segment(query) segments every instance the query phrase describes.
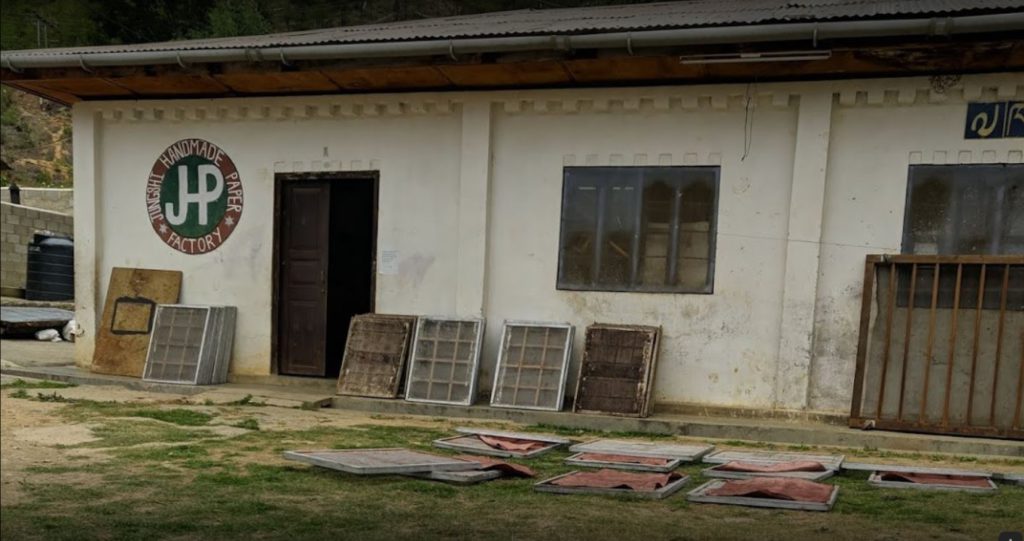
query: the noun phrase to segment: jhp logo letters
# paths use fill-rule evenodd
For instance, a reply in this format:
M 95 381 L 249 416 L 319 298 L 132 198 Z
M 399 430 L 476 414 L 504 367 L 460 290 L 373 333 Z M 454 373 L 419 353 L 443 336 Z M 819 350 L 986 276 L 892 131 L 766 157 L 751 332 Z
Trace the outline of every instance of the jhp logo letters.
M 242 183 L 235 165 L 225 152 L 215 144 L 201 139 L 185 139 L 172 144 L 159 156 L 150 173 L 146 190 L 147 213 L 154 229 L 164 242 L 175 249 L 188 254 L 202 254 L 220 247 L 237 225 L 243 209 Z

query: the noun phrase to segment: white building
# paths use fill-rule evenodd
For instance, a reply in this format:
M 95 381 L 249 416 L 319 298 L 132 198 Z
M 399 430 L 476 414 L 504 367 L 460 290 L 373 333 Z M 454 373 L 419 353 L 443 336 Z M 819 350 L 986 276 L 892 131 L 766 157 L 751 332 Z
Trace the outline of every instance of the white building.
M 1010 256 L 988 266 L 1006 270 L 1001 362 L 991 377 L 1009 384 L 1022 365 L 1024 272 L 1024 62 L 1022 9 L 966 1 L 942 2 L 942 9 L 901 1 L 799 11 L 781 2 L 772 15 L 736 3 L 733 21 L 677 3 L 500 14 L 252 38 L 3 53 L 2 81 L 73 107 L 77 317 L 86 332 L 77 343 L 79 364 L 88 366 L 111 267 L 139 267 L 183 270 L 182 303 L 237 305 L 239 310 L 232 373 L 335 375 L 348 313 L 483 315 L 487 320 L 480 382 L 487 392 L 503 319 L 567 321 L 580 330 L 594 322 L 660 325 L 663 333 L 654 389 L 656 408 L 701 407 L 849 412 L 853 395 L 867 254 L 957 254 Z M 168 179 L 180 165 L 206 164 L 215 182 L 174 191 Z M 1020 438 L 1019 418 L 999 433 Z M 579 362 L 583 333 L 578 331 L 573 367 Z M 998 301 L 1001 274 L 988 281 Z M 278 340 L 278 328 L 304 329 Z M 973 325 L 974 310 L 960 310 Z M 209 159 L 180 162 L 188 154 Z

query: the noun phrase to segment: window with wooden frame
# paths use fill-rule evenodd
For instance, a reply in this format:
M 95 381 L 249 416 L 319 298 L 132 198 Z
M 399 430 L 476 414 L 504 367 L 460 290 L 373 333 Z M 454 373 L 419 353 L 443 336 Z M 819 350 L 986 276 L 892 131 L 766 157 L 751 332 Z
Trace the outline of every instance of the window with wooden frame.
M 961 165 L 925 165 L 911 166 L 909 172 L 902 250 L 906 254 L 931 255 L 1024 255 L 1024 164 L 967 164 Z M 914 296 L 914 308 L 929 308 L 932 304 L 933 281 L 937 283 L 935 303 L 937 308 L 951 308 L 955 302 L 960 308 L 971 309 L 976 307 L 979 287 L 985 283 L 985 290 L 981 296 L 983 309 L 999 309 L 1001 302 L 1001 283 L 1007 282 L 1007 310 L 1024 310 L 1024 278 L 1016 268 L 997 266 L 963 265 L 960 278 L 960 298 L 954 301 L 954 292 L 958 279 L 955 265 L 943 265 L 936 278 L 934 265 L 917 264 L 917 281 Z M 897 304 L 902 307 L 908 304 L 911 276 L 909 266 L 901 269 L 898 275 Z
M 714 263 L 719 175 L 719 167 L 658 166 L 613 166 L 609 167 L 564 167 L 561 232 L 557 289 L 569 290 L 692 293 L 711 293 L 713 289 Z
M 909 254 L 970 255 L 997 255 L 1024 254 L 1024 164 L 988 164 L 984 165 L 922 165 L 910 167 L 908 186 L 902 252 Z

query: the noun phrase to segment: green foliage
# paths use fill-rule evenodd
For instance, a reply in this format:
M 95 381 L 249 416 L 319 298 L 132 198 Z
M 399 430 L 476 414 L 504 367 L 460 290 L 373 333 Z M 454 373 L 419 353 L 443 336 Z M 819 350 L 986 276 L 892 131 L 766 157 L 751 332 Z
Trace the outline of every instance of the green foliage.
M 183 426 L 202 426 L 208 424 L 214 415 L 202 412 L 180 408 L 173 409 L 141 409 L 127 413 L 130 416 L 148 418 Z
M 21 112 L 16 106 L 12 97 L 14 91 L 6 87 L 0 87 L 0 125 L 15 125 L 21 120 Z
M 271 25 L 260 11 L 256 0 L 218 0 L 208 13 L 208 26 L 201 32 L 196 33 L 194 37 L 221 37 L 264 34 L 271 30 Z
M 260 430 L 260 428 L 258 420 L 254 418 L 247 418 L 239 422 L 231 425 L 231 426 L 244 429 L 251 430 Z
M 74 387 L 77 385 L 67 383 L 47 380 L 27 381 L 21 379 L 17 379 L 14 381 L 0 385 L 0 389 L 61 389 Z

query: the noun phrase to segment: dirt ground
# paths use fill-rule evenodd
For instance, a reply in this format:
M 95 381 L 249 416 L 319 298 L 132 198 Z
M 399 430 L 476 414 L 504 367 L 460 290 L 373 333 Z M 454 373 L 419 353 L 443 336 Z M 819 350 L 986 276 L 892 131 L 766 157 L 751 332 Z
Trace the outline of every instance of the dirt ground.
M 2 339 L 0 343 L 0 362 L 5 364 L 12 363 L 22 366 L 59 366 L 74 364 L 74 344 L 70 342 L 44 342 L 32 339 Z
M 11 398 L 9 389 L 0 394 L 0 506 L 15 505 L 23 500 L 19 482 L 24 479 L 28 468 L 58 465 L 73 461 L 79 465 L 103 461 L 107 457 L 104 448 L 71 447 L 97 440 L 92 432 L 92 424 L 71 422 L 57 413 L 66 404 Z M 298 431 L 325 427 L 340 428 L 372 424 L 388 426 L 437 427 L 448 423 L 415 416 L 379 416 L 359 412 L 317 411 L 268 406 L 245 412 L 245 416 L 257 418 L 262 431 Z M 117 386 L 85 386 L 43 391 L 73 400 L 109 401 L 127 404 L 149 404 L 168 408 L 189 405 L 198 411 L 223 409 L 216 406 L 194 406 L 204 400 L 190 395 L 132 390 Z M 220 423 L 201 428 L 215 437 L 233 437 L 246 431 L 225 424 L 244 416 L 221 411 Z M 60 481 L 86 484 L 99 481 L 86 474 L 71 480 L 63 474 Z M 16 380 L 35 381 L 30 379 L 0 376 L 0 384 Z

